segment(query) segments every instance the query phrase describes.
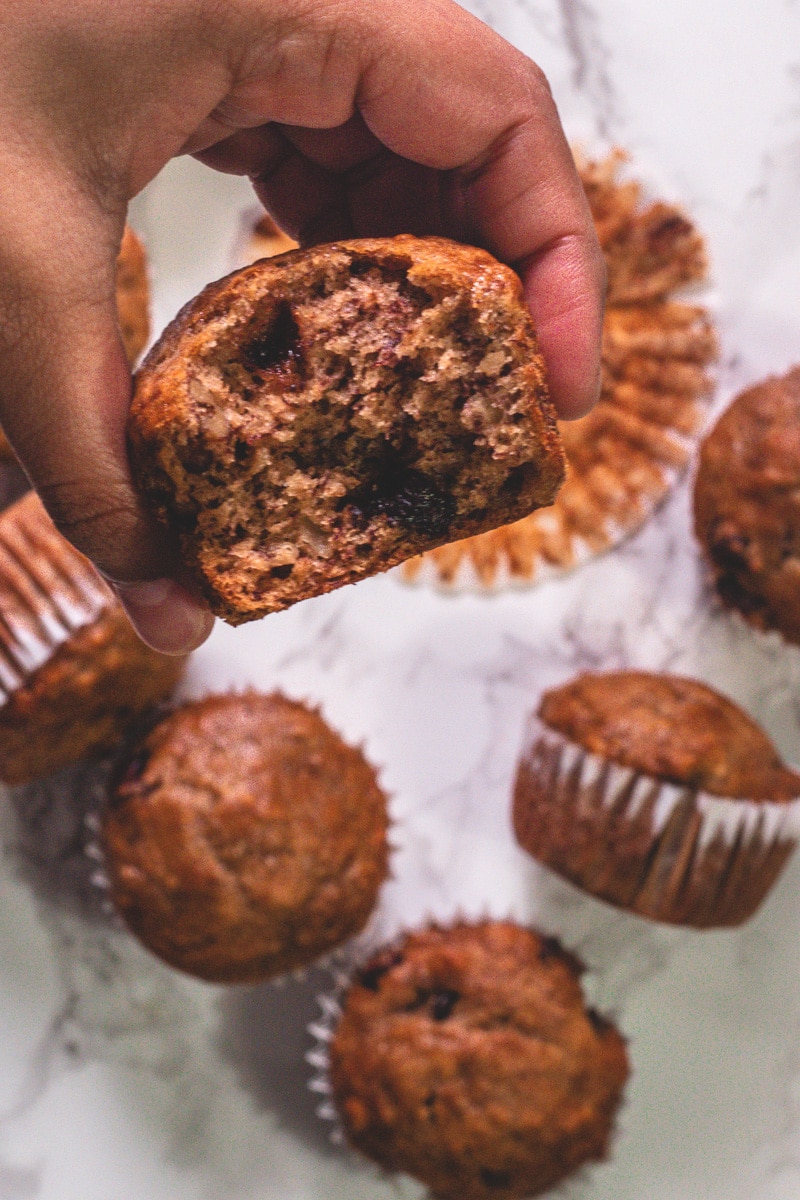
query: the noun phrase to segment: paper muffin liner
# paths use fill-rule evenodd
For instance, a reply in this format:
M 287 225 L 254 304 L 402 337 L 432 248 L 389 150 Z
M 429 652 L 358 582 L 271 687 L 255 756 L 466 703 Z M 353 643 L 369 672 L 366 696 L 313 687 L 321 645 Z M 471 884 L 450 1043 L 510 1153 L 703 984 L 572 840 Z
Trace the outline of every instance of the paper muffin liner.
M 0 522 L 0 708 L 68 640 L 99 617 L 101 613 L 115 602 L 111 590 L 91 564 L 57 533 L 37 496 L 31 492 L 4 513 Z
M 502 528 L 429 551 L 395 569 L 400 580 L 453 592 L 492 592 L 515 587 L 526 588 L 565 573 L 617 545 L 640 528 L 674 488 L 692 458 L 705 426 L 712 383 L 709 367 L 717 355 L 717 339 L 708 305 L 680 298 L 689 284 L 697 288 L 707 278 L 703 240 L 678 207 L 652 198 L 652 190 L 620 174 L 625 154 L 614 150 L 604 161 L 578 161 L 609 271 L 609 291 L 603 330 L 601 397 L 592 413 L 577 421 L 560 423 L 567 461 L 567 478 L 553 505 Z
M 8 789 L 9 802 L 16 815 L 18 855 L 26 870 L 36 878 L 38 890 L 63 907 L 77 910 L 85 919 L 102 921 L 122 929 L 122 923 L 111 904 L 102 852 L 98 845 L 99 816 L 105 798 L 106 784 L 111 763 L 108 758 L 74 764 L 53 774 L 25 784 L 14 785 Z
M 699 928 L 737 926 L 752 916 L 777 879 L 800 838 L 800 798 L 783 803 L 719 796 L 688 786 L 675 785 L 593 754 L 532 716 L 526 732 L 514 787 L 513 820 L 518 843 L 540 862 L 593 895 L 622 908 L 656 920 Z
M 329 1140 L 359 1168 L 369 1170 L 377 1181 L 408 1179 L 418 1187 L 425 1186 L 413 1176 L 391 1172 L 350 1144 L 336 1106 L 330 1074 L 330 1045 L 343 1012 L 344 997 L 359 968 L 378 951 L 390 952 L 401 945 L 410 933 L 437 926 L 444 927 L 505 919 L 525 926 L 510 914 L 504 918 L 486 908 L 476 912 L 459 908 L 445 915 L 431 913 L 408 927 L 401 927 L 388 936 L 380 913 L 376 912 L 368 927 L 344 948 L 345 954 L 328 969 L 331 977 L 330 987 L 317 993 L 316 1002 L 320 1013 L 306 1026 L 312 1045 L 304 1057 L 311 1069 L 307 1085 L 315 1100 L 315 1114 L 327 1127 Z M 594 1009 L 593 995 L 598 981 L 594 971 L 576 954 L 573 959 L 581 975 L 581 987 L 587 1008 Z M 562 1181 L 560 1187 L 584 1178 L 598 1162 L 587 1162 Z M 618 1119 L 626 1101 L 624 1096 L 617 1114 Z M 554 937 L 538 930 L 542 938 Z M 603 1019 L 615 1019 L 613 1014 L 604 1015 Z
M 83 763 L 50 779 L 16 788 L 15 792 L 35 794 L 37 787 L 41 793 L 71 787 L 76 777 L 83 787 L 88 779 L 92 790 L 89 804 L 83 822 L 82 852 L 86 863 L 84 869 L 94 891 L 96 905 L 122 930 L 167 967 L 213 986 L 230 987 L 253 986 L 253 983 L 234 981 L 211 981 L 177 967 L 156 955 L 125 921 L 112 899 L 111 881 L 102 834 L 103 815 L 114 778 L 138 739 L 153 725 L 173 711 L 175 704 L 165 702 L 143 716 L 137 730 L 130 731 L 116 754 L 96 763 Z M 351 962 L 362 939 L 372 942 L 376 939 L 376 921 L 380 920 L 380 899 L 382 890 L 394 876 L 394 860 L 399 849 L 391 837 L 397 823 L 391 815 L 392 794 L 382 786 L 378 770 L 374 768 L 377 783 L 387 800 L 387 865 L 386 874 L 378 890 L 373 908 L 361 928 L 304 964 L 264 978 L 257 984 L 283 987 L 290 981 L 305 982 L 311 971 L 323 970 L 334 976 Z M 225 694 L 234 696 L 246 694 L 249 689 L 232 687 Z M 307 707 L 321 715 L 321 706 L 308 703 Z M 362 743 L 356 747 L 371 766 Z

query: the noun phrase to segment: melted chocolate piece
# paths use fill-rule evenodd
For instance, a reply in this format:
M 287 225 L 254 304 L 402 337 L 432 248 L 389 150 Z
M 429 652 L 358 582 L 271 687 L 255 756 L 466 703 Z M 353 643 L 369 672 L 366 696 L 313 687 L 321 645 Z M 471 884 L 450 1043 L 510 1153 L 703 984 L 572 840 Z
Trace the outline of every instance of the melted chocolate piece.
M 404 470 L 400 469 L 382 476 L 380 482 L 351 495 L 349 502 L 352 509 L 366 520 L 371 520 L 378 516 L 383 516 L 388 520 L 430 537 L 445 537 L 455 517 L 455 502 L 452 496 L 442 491 L 432 479 L 421 472 L 412 469 Z
M 302 344 L 298 327 L 290 305 L 285 302 L 280 305 L 273 320 L 267 329 L 244 347 L 242 353 L 244 360 L 249 367 L 259 371 L 266 371 L 283 376 L 302 376 L 304 367 Z

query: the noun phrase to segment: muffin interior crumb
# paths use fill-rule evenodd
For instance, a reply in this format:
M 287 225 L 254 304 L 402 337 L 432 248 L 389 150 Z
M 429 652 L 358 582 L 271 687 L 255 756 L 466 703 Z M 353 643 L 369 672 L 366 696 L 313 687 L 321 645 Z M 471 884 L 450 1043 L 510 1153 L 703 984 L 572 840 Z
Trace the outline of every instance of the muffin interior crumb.
M 184 383 L 189 407 L 151 475 L 151 499 L 177 522 L 184 542 L 195 548 L 201 571 L 220 591 L 279 608 L 292 601 L 314 572 L 325 591 L 376 565 L 396 562 L 408 537 L 435 543 L 474 529 L 476 522 L 501 521 L 533 506 L 536 487 L 544 494 L 557 483 L 557 465 L 542 458 L 532 406 L 534 385 L 546 404 L 532 329 L 522 330 L 519 306 L 507 300 L 508 281 L 481 276 L 467 288 L 457 277 L 420 276 L 411 253 L 359 251 L 346 243 L 305 263 L 295 257 L 267 288 L 215 299 L 190 324 Z

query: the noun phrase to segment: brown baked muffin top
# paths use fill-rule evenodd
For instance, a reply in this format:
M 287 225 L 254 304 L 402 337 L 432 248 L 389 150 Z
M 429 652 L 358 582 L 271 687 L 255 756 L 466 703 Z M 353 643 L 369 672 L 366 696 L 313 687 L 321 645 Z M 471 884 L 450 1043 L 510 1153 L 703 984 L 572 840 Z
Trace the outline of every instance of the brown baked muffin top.
M 246 694 L 214 696 L 180 707 L 157 723 L 128 755 L 112 785 L 102 830 L 112 900 L 126 922 L 150 950 L 175 967 L 214 982 L 251 982 L 306 965 L 361 929 L 371 912 L 387 869 L 387 807 L 374 770 L 359 750 L 345 744 L 316 711 L 278 695 Z
M 539 710 L 540 720 L 589 752 L 669 782 L 704 790 L 715 795 L 756 800 L 787 801 L 800 796 L 800 775 L 785 766 L 764 731 L 735 704 L 711 688 L 695 680 L 677 676 L 635 671 L 625 671 L 602 674 L 585 674 L 543 695 Z
M 88 756 L 117 749 L 121 740 L 148 710 L 170 695 L 184 670 L 186 657 L 160 654 L 146 646 L 135 633 L 118 599 L 90 562 L 57 532 L 36 493 L 30 493 L 0 515 L 0 779 L 7 783 L 21 783 L 46 775 Z
M 357 972 L 342 1001 L 342 1015 L 330 1044 L 330 1074 L 336 1106 L 349 1142 L 388 1170 L 408 1172 L 424 1182 L 435 1196 L 463 1200 L 510 1200 L 544 1191 L 585 1162 L 606 1156 L 614 1117 L 628 1072 L 625 1043 L 610 1023 L 585 1005 L 579 981 L 580 964 L 554 941 L 509 921 L 485 921 L 407 934 L 398 944 L 376 954 Z
M 208 287 L 168 327 L 139 370 L 129 424 L 132 463 L 138 483 L 159 518 L 179 534 L 183 555 L 215 613 L 236 624 L 395 565 L 420 550 L 515 519 L 552 500 L 563 475 L 563 458 L 535 334 L 518 276 L 483 251 L 437 238 L 404 237 L 355 240 L 290 252 L 252 265 Z
M 695 532 L 705 552 L 722 601 L 759 629 L 778 631 L 789 641 L 800 645 L 800 365 L 781 378 L 772 377 L 742 392 L 723 414 L 702 445 L 694 495 Z

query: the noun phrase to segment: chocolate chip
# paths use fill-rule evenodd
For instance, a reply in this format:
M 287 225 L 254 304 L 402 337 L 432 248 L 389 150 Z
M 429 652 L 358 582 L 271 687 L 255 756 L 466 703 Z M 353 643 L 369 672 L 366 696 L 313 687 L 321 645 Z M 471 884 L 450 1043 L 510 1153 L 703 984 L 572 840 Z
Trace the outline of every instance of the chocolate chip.
M 452 989 L 442 989 L 431 994 L 430 999 L 430 1009 L 433 1019 L 437 1021 L 443 1021 L 449 1018 L 456 1004 L 460 998 L 460 993 Z
M 480 1178 L 483 1185 L 489 1188 L 500 1188 L 509 1187 L 511 1183 L 511 1175 L 509 1171 L 487 1168 L 481 1168 L 480 1173 Z
M 353 511 L 369 520 L 381 515 L 392 523 L 402 525 L 425 536 L 438 538 L 446 535 L 455 516 L 455 499 L 445 492 L 429 477 L 418 471 L 412 469 L 384 473 L 378 483 L 351 496 L 348 501 Z
M 268 328 L 242 348 L 242 356 L 248 366 L 257 370 L 284 373 L 302 374 L 303 364 L 302 346 L 298 327 L 290 305 L 284 301 L 279 307 Z
M 378 992 L 380 981 L 385 974 L 402 961 L 402 952 L 388 950 L 379 954 L 357 973 L 356 978 L 358 983 L 369 990 Z
M 601 1014 L 595 1008 L 587 1008 L 587 1017 L 593 1029 L 598 1035 L 603 1036 L 612 1028 L 611 1022 Z

